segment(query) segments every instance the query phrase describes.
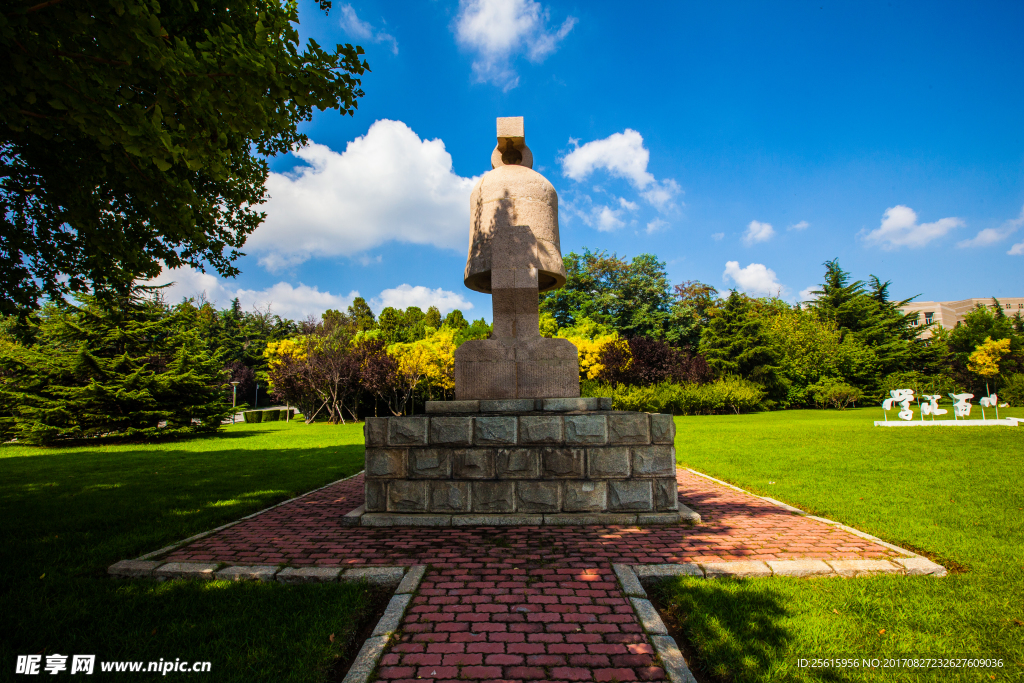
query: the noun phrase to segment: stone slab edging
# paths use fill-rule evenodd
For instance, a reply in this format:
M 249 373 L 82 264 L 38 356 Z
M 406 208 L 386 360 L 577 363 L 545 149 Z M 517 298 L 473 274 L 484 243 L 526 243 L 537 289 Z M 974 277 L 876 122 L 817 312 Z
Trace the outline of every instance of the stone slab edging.
M 743 489 L 690 468 L 686 469 L 691 473 L 737 491 L 765 501 L 788 511 L 837 528 L 856 536 L 872 542 L 905 556 L 892 560 L 900 565 L 903 569 L 896 569 L 894 573 L 921 574 L 929 574 L 939 576 L 945 576 L 947 572 L 943 567 L 914 552 L 887 542 L 874 536 L 844 524 L 825 518 L 812 515 L 800 509 L 766 496 L 759 496 Z M 827 562 L 865 562 L 868 560 L 830 560 Z M 907 564 L 905 560 L 912 561 Z
M 608 525 L 638 525 L 684 523 L 699 524 L 701 520 L 700 514 L 679 502 L 677 511 L 668 512 L 608 513 L 505 513 L 483 514 L 449 514 L 365 512 L 363 507 L 350 512 L 360 526 L 375 527 L 409 526 L 426 527 L 470 526 L 533 526 L 552 525 L 575 526 Z

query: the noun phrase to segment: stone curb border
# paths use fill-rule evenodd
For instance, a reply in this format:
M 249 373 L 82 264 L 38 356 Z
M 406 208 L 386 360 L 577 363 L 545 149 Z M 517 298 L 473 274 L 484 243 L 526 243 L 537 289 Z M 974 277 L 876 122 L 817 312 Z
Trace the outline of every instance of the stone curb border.
M 904 558 L 896 558 L 894 561 L 904 566 L 907 574 L 932 574 L 938 576 L 946 576 L 945 568 L 911 551 L 892 544 L 857 529 L 829 519 L 812 515 L 804 511 L 769 497 L 757 495 L 726 482 L 697 471 L 691 468 L 687 468 L 688 472 L 737 491 L 765 501 L 791 512 L 835 527 L 859 537 L 877 544 L 905 556 L 910 564 L 904 564 Z M 832 562 L 862 562 L 858 560 L 831 561 Z M 896 569 L 895 573 L 902 573 L 901 569 Z M 921 571 L 930 567 L 932 571 Z M 911 564 L 915 570 L 911 572 Z
M 170 545 L 138 557 L 135 561 L 144 561 L 170 552 L 182 546 L 233 526 L 281 506 L 293 502 L 334 485 L 358 476 L 364 471 L 360 471 L 348 477 L 331 482 L 323 486 L 279 503 L 236 520 L 207 531 L 199 533 Z M 351 518 L 351 512 L 345 515 L 346 520 L 351 519 L 350 525 L 358 525 L 358 517 Z

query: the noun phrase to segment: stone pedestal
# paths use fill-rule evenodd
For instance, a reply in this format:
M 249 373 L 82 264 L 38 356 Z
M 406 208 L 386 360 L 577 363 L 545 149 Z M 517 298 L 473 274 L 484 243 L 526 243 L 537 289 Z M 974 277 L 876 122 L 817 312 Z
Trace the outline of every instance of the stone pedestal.
M 671 415 L 611 411 L 610 399 L 570 398 L 428 402 L 426 416 L 366 418 L 366 500 L 361 525 L 430 525 L 636 524 L 674 523 L 679 521 L 675 468 L 674 427 Z

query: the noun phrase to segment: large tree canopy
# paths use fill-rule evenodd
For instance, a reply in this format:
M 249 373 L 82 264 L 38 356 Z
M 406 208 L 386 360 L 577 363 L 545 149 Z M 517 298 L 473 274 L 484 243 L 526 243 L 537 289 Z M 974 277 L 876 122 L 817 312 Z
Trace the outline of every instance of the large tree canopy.
M 232 264 L 244 242 L 265 216 L 255 209 L 266 198 L 267 157 L 306 143 L 296 124 L 311 119 L 313 109 L 335 108 L 352 115 L 362 93 L 358 76 L 368 69 L 359 47 L 344 45 L 327 52 L 312 40 L 300 51 L 295 0 L 52 0 L 41 2 L 14 0 L 0 14 L 0 79 L 0 313 L 34 309 L 41 294 L 59 297 L 70 291 L 129 290 L 132 280 L 156 276 L 163 266 L 209 266 L 226 277 L 237 273 Z

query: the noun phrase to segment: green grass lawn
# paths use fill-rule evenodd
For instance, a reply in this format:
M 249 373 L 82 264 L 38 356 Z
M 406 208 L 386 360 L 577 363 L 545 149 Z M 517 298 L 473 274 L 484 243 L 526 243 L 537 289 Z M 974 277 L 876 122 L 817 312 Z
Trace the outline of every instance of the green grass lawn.
M 0 612 L 4 637 L 0 639 L 0 681 L 13 677 L 16 654 L 95 654 L 99 660 L 172 661 L 176 658 L 211 662 L 211 674 L 168 674 L 173 678 L 212 681 L 324 681 L 360 626 L 376 608 L 379 597 L 360 584 L 297 586 L 252 583 L 123 581 L 107 578 L 106 567 L 119 560 L 132 558 L 358 472 L 363 464 L 362 425 L 306 425 L 300 422 L 231 426 L 217 436 L 156 444 L 46 448 L 0 445 Z M 122 679 L 147 680 L 144 674 L 121 674 Z
M 879 407 L 842 412 L 803 410 L 736 416 L 677 417 L 677 458 L 680 464 L 859 529 L 932 558 L 952 570 L 946 578 L 915 577 L 725 580 L 684 579 L 664 584 L 659 599 L 695 655 L 698 671 L 720 681 L 1024 681 L 1024 427 L 970 428 L 874 428 L 871 422 L 882 417 Z M 893 658 L 898 657 L 958 657 L 1003 659 L 1003 668 L 963 670 L 856 669 L 811 671 L 797 667 L 797 659 L 817 657 Z M 1002 416 L 1024 417 L 1024 409 L 1002 409 Z

